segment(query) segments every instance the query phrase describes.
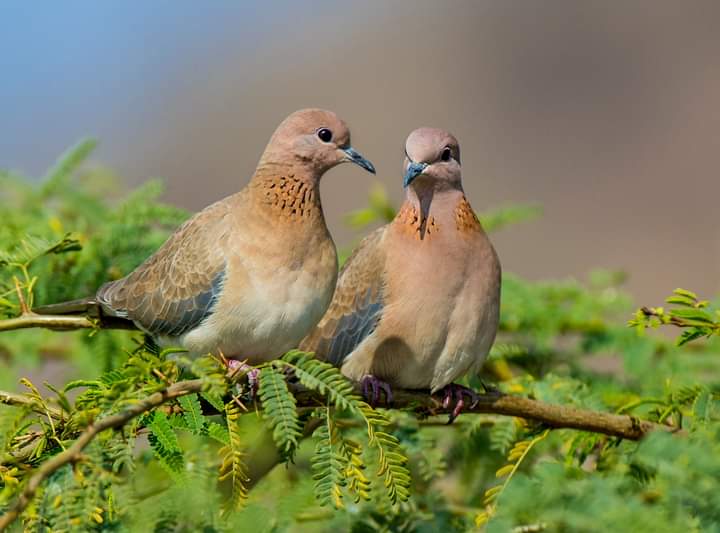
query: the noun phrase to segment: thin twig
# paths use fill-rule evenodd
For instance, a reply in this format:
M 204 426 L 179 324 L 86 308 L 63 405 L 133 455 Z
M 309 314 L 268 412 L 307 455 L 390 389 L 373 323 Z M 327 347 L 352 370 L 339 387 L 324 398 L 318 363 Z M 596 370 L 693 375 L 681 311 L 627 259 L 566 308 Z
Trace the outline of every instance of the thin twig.
M 654 317 L 659 319 L 662 321 L 668 321 L 665 323 L 681 328 L 697 326 L 697 323 L 685 320 L 680 317 L 668 314 L 664 314 L 660 313 L 654 309 L 647 307 L 642 307 L 641 312 L 648 318 Z M 716 328 L 717 326 L 709 322 L 708 324 L 703 326 L 709 328 Z
M 14 393 L 0 390 L 0 404 L 15 406 L 19 407 L 24 406 L 28 407 L 39 414 L 49 416 L 56 419 L 63 419 L 63 412 L 61 409 L 46 405 L 39 401 L 38 399 L 27 394 Z
M 109 317 L 96 318 L 79 315 L 50 315 L 36 314 L 32 312 L 15 318 L 0 320 L 0 332 L 22 329 L 33 328 L 41 328 L 60 331 L 65 331 L 85 329 L 121 329 L 130 330 L 137 329 L 131 321 Z
M 96 327 L 93 321 L 86 317 L 82 316 L 42 315 L 37 315 L 31 314 L 0 321 L 0 332 L 21 329 L 40 327 L 45 329 L 60 330 L 92 329 Z
M 14 279 L 16 293 L 18 297 L 19 302 L 22 316 L 26 316 L 32 314 L 26 302 L 20 286 L 20 283 L 17 277 L 13 276 L 13 281 Z

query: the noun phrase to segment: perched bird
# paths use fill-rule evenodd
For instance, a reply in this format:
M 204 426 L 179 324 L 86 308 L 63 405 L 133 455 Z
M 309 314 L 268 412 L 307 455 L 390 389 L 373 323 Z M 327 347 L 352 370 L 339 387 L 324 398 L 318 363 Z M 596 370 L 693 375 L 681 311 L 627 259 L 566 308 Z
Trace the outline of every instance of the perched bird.
M 296 346 L 322 317 L 331 300 L 337 277 L 337 256 L 335 246 L 326 226 L 319 191 L 320 179 L 326 171 L 341 163 L 352 162 L 374 174 L 374 166 L 350 146 L 350 130 L 334 112 L 307 108 L 293 113 L 282 122 L 272 136 L 248 185 L 239 192 L 215 203 L 189 219 L 148 259 L 125 277 L 102 285 L 94 297 L 38 308 L 39 313 L 93 313 L 111 320 L 125 319 L 152 336 L 161 345 L 181 346 L 193 354 L 220 353 L 229 359 L 242 360 L 255 364 L 278 357 Z
M 405 200 L 393 221 L 366 237 L 343 266 L 330 308 L 315 329 L 301 342 L 301 348 L 310 351 L 340 367 L 343 374 L 362 383 L 365 394 L 377 401 L 381 389 L 391 402 L 391 386 L 412 389 L 444 390 L 446 405 L 455 402 L 451 422 L 463 408 L 466 398 L 477 399 L 475 392 L 451 382 L 469 371 L 477 371 L 494 341 L 499 321 L 501 267 L 495 251 L 463 192 L 459 144 L 453 135 L 441 129 L 421 128 L 410 133 L 405 145 L 404 176 Z

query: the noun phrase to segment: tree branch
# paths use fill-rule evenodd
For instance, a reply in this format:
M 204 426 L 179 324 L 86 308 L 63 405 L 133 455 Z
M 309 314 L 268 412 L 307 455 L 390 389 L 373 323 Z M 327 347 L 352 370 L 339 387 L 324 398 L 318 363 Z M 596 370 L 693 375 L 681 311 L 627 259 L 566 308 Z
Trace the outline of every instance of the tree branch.
M 184 395 L 200 392 L 203 388 L 202 380 L 189 380 L 173 384 L 165 390 L 151 395 L 124 411 L 120 413 L 106 417 L 92 424 L 85 429 L 70 448 L 56 455 L 42 464 L 29 480 L 18 498 L 9 511 L 0 517 L 0 531 L 2 531 L 14 522 L 30 503 L 36 491 L 45 479 L 64 465 L 81 460 L 81 453 L 97 434 L 105 430 L 122 426 L 132 419 L 166 402 Z
M 83 329 L 119 329 L 132 330 L 137 329 L 131 321 L 110 317 L 93 317 L 81 315 L 58 315 L 38 314 L 30 312 L 14 318 L 0 320 L 0 332 L 22 329 L 33 328 L 41 328 L 58 331 L 67 331 Z
M 506 415 L 535 421 L 555 429 L 573 429 L 603 434 L 630 440 L 639 440 L 651 431 L 673 431 L 677 429 L 627 415 L 619 415 L 542 402 L 524 397 L 496 392 L 479 394 L 479 400 L 475 406 L 463 408 L 463 413 L 476 413 Z M 420 416 L 430 416 L 452 413 L 453 406 L 443 407 L 443 398 L 439 395 L 429 395 L 427 391 L 393 389 L 394 400 L 392 408 L 411 411 Z M 314 391 L 301 390 L 295 393 L 298 407 L 325 405 L 326 401 Z

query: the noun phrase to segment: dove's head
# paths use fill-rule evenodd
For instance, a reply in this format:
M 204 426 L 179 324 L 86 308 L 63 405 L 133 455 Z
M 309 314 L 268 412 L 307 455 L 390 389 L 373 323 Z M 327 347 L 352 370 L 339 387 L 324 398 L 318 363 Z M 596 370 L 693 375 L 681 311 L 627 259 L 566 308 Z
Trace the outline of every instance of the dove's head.
M 405 158 L 403 167 L 404 175 L 403 185 L 407 188 L 411 185 L 429 187 L 437 190 L 446 188 L 461 189 L 461 171 L 459 143 L 452 134 L 443 129 L 425 127 L 414 130 L 408 137 L 405 144 Z
M 290 114 L 278 127 L 271 138 L 262 159 L 266 163 L 288 164 L 309 170 L 314 175 L 319 177 L 326 171 L 341 163 L 350 162 L 355 163 L 371 173 L 375 173 L 374 165 L 351 147 L 349 128 L 334 112 L 319 109 L 303 109 Z

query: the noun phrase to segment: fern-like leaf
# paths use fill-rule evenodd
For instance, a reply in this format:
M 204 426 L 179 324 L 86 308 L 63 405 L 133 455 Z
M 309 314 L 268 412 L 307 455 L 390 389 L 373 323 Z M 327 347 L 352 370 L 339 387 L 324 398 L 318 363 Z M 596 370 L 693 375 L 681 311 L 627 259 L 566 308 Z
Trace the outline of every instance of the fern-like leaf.
M 357 413 L 359 398 L 354 392 L 352 383 L 345 378 L 336 367 L 326 362 L 314 359 L 312 355 L 298 350 L 289 352 L 278 362 L 292 369 L 302 384 L 309 389 L 315 390 L 328 397 L 337 408 Z
M 242 439 L 239 421 L 242 413 L 238 405 L 233 400 L 226 404 L 225 408 L 226 418 L 230 443 L 224 450 L 224 459 L 221 468 L 221 474 L 220 479 L 225 479 L 230 477 L 232 481 L 232 507 L 236 509 L 242 507 L 248 496 L 248 486 L 249 478 L 247 473 L 248 469 L 244 461 L 244 452 L 242 446 Z
M 177 482 L 182 483 L 184 479 L 185 465 L 184 456 L 176 435 L 165 413 L 160 410 L 156 410 L 153 414 L 152 421 L 149 425 L 151 432 L 148 438 L 150 444 L 159 462 L 163 467 Z
M 337 445 L 337 429 L 329 416 L 326 412 L 326 422 L 317 429 L 314 435 L 318 440 L 314 454 L 311 459 L 311 463 L 315 485 L 315 494 L 318 501 L 321 505 L 332 505 L 336 508 L 344 508 L 342 488 L 346 485 L 345 472 L 345 461 L 340 452 Z
M 225 445 L 230 445 L 230 437 L 227 428 L 224 427 L 216 422 L 210 422 L 208 425 L 207 432 L 208 436 L 221 443 Z
M 263 416 L 271 425 L 273 429 L 273 438 L 282 454 L 287 458 L 291 460 L 302 436 L 302 429 L 296 409 L 296 400 L 288 388 L 284 375 L 273 365 L 262 369 L 259 381 L 259 396 L 263 406 Z
M 196 434 L 205 434 L 206 430 L 206 424 L 203 416 L 201 406 L 197 394 L 190 394 L 192 395 L 181 396 L 178 400 L 183 410 L 183 417 L 189 429 Z
M 407 501 L 409 497 L 409 491 L 411 483 L 411 477 L 407 465 L 408 460 L 401 447 L 398 439 L 394 435 L 381 430 L 390 424 L 389 419 L 382 413 L 374 409 L 365 402 L 359 402 L 361 412 L 366 421 L 367 425 L 370 446 L 374 448 L 377 454 L 377 459 L 379 467 L 377 475 L 383 477 L 387 496 L 393 505 L 401 501 Z

